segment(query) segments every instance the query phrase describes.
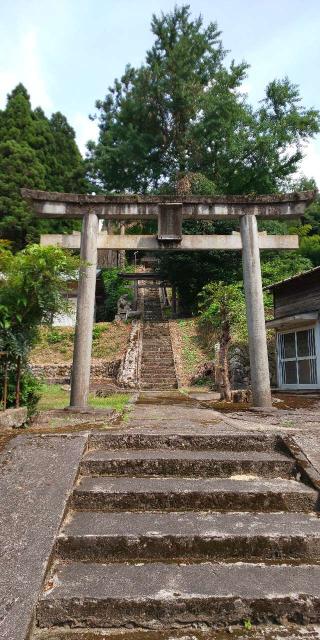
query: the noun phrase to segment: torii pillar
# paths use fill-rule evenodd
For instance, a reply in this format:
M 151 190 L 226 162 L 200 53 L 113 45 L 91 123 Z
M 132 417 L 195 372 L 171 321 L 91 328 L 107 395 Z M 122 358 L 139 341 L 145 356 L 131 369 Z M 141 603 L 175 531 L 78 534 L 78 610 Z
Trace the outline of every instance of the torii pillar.
M 253 405 L 260 408 L 272 406 L 268 357 L 262 283 L 260 259 L 259 239 L 256 216 L 252 214 L 247 214 L 240 217 L 240 228 L 242 243 L 243 278 L 244 284 L 249 348 L 252 395 Z
M 97 214 L 89 212 L 83 216 L 82 230 L 81 234 L 80 265 L 75 332 L 71 384 L 70 409 L 85 409 L 88 405 L 88 401 L 90 378 L 93 322 L 94 322 L 96 279 L 97 259 L 97 244 L 99 229 L 99 220 Z

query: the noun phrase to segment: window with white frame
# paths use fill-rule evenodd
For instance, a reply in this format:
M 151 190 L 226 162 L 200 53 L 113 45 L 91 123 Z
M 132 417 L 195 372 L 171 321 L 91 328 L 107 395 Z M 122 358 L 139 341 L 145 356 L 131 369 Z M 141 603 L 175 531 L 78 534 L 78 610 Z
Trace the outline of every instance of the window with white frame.
M 315 386 L 318 384 L 317 366 L 316 340 L 315 327 L 307 329 L 278 333 L 277 340 L 278 360 L 279 382 L 279 386 Z

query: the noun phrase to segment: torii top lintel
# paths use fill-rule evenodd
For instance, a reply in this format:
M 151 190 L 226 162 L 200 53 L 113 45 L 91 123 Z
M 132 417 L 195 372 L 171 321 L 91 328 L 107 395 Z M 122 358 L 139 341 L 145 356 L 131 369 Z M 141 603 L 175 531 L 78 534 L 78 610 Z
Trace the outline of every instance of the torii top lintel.
M 298 192 L 283 194 L 257 195 L 240 195 L 204 196 L 188 195 L 184 196 L 158 195 L 96 195 L 50 192 L 26 189 L 21 189 L 22 195 L 31 205 L 37 216 L 41 218 L 81 218 L 89 212 L 97 214 L 100 218 L 118 220 L 157 219 L 161 207 L 171 208 L 179 208 L 183 218 L 210 219 L 237 218 L 249 213 L 264 218 L 275 218 L 298 217 L 304 214 L 305 209 L 316 197 L 316 191 Z

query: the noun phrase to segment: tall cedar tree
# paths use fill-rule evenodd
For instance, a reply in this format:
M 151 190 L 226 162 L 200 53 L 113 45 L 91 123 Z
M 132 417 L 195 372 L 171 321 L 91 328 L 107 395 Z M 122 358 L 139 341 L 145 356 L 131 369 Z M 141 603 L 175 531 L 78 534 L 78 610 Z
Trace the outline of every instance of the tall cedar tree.
M 245 62 L 226 64 L 226 55 L 216 22 L 205 27 L 202 18 L 192 19 L 189 5 L 184 5 L 167 14 L 152 17 L 151 28 L 155 42 L 146 55 L 145 63 L 139 68 L 127 67 L 123 76 L 110 87 L 105 99 L 96 102 L 99 130 L 99 141 L 88 145 L 91 178 L 97 186 L 109 191 L 186 193 L 203 194 L 268 193 L 290 188 L 290 183 L 302 157 L 304 144 L 319 130 L 319 112 L 302 107 L 298 88 L 286 79 L 273 81 L 267 86 L 264 98 L 254 110 L 241 88 L 249 66 Z M 197 310 L 197 293 L 210 280 L 236 281 L 242 277 L 240 252 L 211 252 L 204 254 L 161 254 L 161 268 L 177 286 L 185 312 Z M 183 225 L 185 233 L 230 233 L 236 223 L 199 223 L 189 221 Z M 301 267 L 301 257 L 297 254 L 291 264 L 293 273 Z M 277 225 L 276 233 L 286 233 L 286 225 Z M 289 263 L 287 254 L 283 258 L 285 274 Z M 269 233 L 274 227 L 269 223 Z
M 216 22 L 205 27 L 201 16 L 193 21 L 188 4 L 175 8 L 173 12 L 152 17 L 151 29 L 155 39 L 152 48 L 147 52 L 145 63 L 138 69 L 128 65 L 122 78 L 116 80 L 104 99 L 96 102 L 100 133 L 97 144 L 89 143 L 89 154 L 92 178 L 107 190 L 143 192 L 157 190 L 162 186 L 174 191 L 178 175 L 193 172 L 202 174 L 213 183 L 218 193 L 265 193 L 277 191 L 297 168 L 302 156 L 302 144 L 319 130 L 319 113 L 301 106 L 298 88 L 290 83 L 288 79 L 272 81 L 267 87 L 265 97 L 256 110 L 251 107 L 241 89 L 248 67 L 246 62 L 226 64 L 224 50 Z
M 35 218 L 31 210 L 21 197 L 20 191 L 22 187 L 60 191 L 71 191 L 86 192 L 88 187 L 85 177 L 84 163 L 75 141 L 75 133 L 61 113 L 54 113 L 49 120 L 40 108 L 32 109 L 29 96 L 24 86 L 19 84 L 8 97 L 6 108 L 0 112 L 0 238 L 11 240 L 15 249 L 22 249 L 27 243 L 37 241 L 41 231 L 61 231 L 72 228 L 72 223 L 57 221 L 41 221 Z

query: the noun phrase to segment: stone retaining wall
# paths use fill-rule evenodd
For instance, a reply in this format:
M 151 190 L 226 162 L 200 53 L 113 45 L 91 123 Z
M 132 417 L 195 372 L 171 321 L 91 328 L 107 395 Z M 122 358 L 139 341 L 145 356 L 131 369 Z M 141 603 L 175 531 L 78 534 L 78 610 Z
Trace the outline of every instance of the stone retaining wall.
M 142 344 L 142 323 L 139 321 L 133 321 L 130 335 L 127 350 L 119 369 L 118 382 L 121 386 L 132 388 L 138 388 L 139 383 L 141 362 Z
M 52 382 L 56 381 L 60 383 L 69 383 L 70 379 L 72 364 L 70 363 L 62 363 L 58 364 L 52 364 L 40 365 L 30 364 L 30 369 L 36 377 L 52 381 Z M 120 367 L 121 359 L 113 361 L 93 361 L 91 367 L 91 379 L 102 379 L 109 378 L 116 379 Z

